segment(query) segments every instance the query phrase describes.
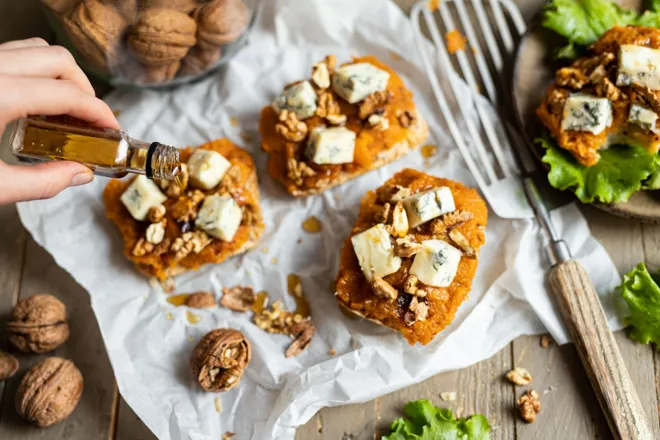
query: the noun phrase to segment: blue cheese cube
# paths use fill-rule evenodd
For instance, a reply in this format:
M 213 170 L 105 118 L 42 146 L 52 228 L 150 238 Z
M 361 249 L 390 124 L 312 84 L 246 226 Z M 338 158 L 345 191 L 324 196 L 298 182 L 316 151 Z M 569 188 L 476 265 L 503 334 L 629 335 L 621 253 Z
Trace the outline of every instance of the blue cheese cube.
M 651 110 L 643 106 L 633 103 L 629 113 L 628 122 L 638 125 L 641 128 L 645 130 L 654 131 L 656 127 L 656 122 L 658 118 L 657 114 Z
M 242 213 L 241 209 L 233 198 L 228 196 L 212 195 L 206 197 L 195 221 L 195 227 L 202 230 L 211 236 L 229 242 L 232 240 L 240 225 L 242 217 Z
M 357 63 L 344 66 L 337 69 L 332 76 L 332 87 L 336 94 L 351 104 L 359 102 L 376 92 L 385 90 L 389 80 L 389 73 L 369 63 Z
M 611 125 L 613 119 L 611 102 L 607 99 L 580 93 L 573 93 L 567 99 L 563 111 L 561 126 L 561 130 L 567 130 L 589 132 L 597 135 Z
M 299 120 L 303 120 L 312 116 L 316 113 L 317 107 L 317 95 L 309 81 L 303 81 L 287 88 L 283 92 L 275 101 L 273 105 L 276 111 L 286 110 L 294 112 Z
M 374 276 L 383 277 L 398 271 L 401 266 L 401 258 L 394 256 L 394 248 L 390 239 L 390 236 L 383 224 L 378 224 L 369 229 L 353 236 L 351 240 L 354 250 L 361 268 L 367 280 L 371 282 Z
M 455 211 L 456 209 L 454 198 L 449 187 L 438 187 L 430 190 L 412 195 L 403 200 L 403 204 L 407 215 L 410 229 L 416 227 L 443 214 Z
M 616 84 L 618 86 L 628 86 L 635 82 L 643 86 L 647 86 L 652 90 L 656 90 L 660 89 L 660 50 L 629 44 L 622 44 L 619 50 L 619 60 Z
M 197 149 L 192 155 L 187 163 L 190 182 L 192 186 L 204 190 L 210 190 L 217 186 L 231 166 L 230 162 L 218 152 L 204 149 Z
M 153 181 L 142 175 L 140 175 L 133 180 L 120 197 L 120 199 L 129 212 L 136 220 L 141 221 L 145 220 L 149 210 L 153 207 L 160 205 L 168 199 Z
M 410 273 L 418 278 L 420 282 L 430 286 L 439 287 L 448 287 L 451 283 L 456 275 L 462 254 L 461 251 L 441 240 L 426 240 L 421 243 L 423 249 L 415 255 L 412 265 L 410 269 Z
M 340 164 L 353 162 L 356 133 L 344 127 L 333 127 L 329 128 L 323 127 L 316 127 L 310 134 L 305 154 L 312 161 L 318 164 Z

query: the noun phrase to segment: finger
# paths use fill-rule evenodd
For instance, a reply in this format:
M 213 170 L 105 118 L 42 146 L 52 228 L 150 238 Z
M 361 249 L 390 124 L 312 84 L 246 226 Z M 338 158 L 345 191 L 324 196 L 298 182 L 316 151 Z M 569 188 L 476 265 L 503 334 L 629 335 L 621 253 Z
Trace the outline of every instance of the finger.
M 120 129 L 119 124 L 109 106 L 101 100 L 85 92 L 73 83 L 67 80 L 61 80 L 38 78 L 27 78 L 4 75 L 0 75 L 0 118 L 0 128 L 11 121 L 30 115 L 69 115 L 86 121 L 92 125 L 105 128 Z
M 0 51 L 0 74 L 28 77 L 36 77 L 69 80 L 89 94 L 94 95 L 94 90 L 89 80 L 75 61 L 71 53 L 62 46 L 52 46 L 40 47 L 27 47 L 20 50 L 14 50 Z
M 1 44 L 0 45 L 0 51 L 9 50 L 19 49 L 29 47 L 42 47 L 50 45 L 44 39 L 37 37 L 32 38 L 21 40 L 11 41 Z
M 52 162 L 29 166 L 16 165 L 12 166 L 0 162 L 0 204 L 31 200 L 45 199 L 53 197 L 69 186 L 76 186 L 88 183 L 94 178 L 92 172 L 89 168 L 74 162 L 63 161 L 61 162 Z

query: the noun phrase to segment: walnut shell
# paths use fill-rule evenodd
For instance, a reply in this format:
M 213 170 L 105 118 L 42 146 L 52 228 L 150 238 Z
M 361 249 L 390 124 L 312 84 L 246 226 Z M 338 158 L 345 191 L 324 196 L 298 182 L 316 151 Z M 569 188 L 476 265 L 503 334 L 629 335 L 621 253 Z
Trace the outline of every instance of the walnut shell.
M 10 378 L 15 374 L 19 367 L 19 362 L 17 358 L 8 353 L 0 351 L 0 381 L 6 380 Z
M 11 312 L 7 326 L 8 340 L 14 347 L 23 352 L 45 353 L 53 350 L 61 345 L 68 339 L 70 334 L 66 314 L 66 308 L 64 304 L 52 295 L 46 294 L 38 294 L 19 301 Z
M 240 37 L 245 31 L 249 22 L 249 10 L 242 0 L 213 0 L 207 4 L 198 8 L 193 12 L 193 16 L 197 21 L 198 25 L 197 32 L 197 37 L 201 46 L 209 50 L 220 45 L 232 42 Z
M 195 35 L 197 26 L 195 20 L 184 13 L 171 9 L 156 8 L 143 11 L 128 38 L 128 43 L 137 58 L 144 64 L 152 66 L 170 65 L 182 59 L 191 47 L 195 45 L 196 39 Z
M 19 415 L 29 422 L 40 427 L 47 427 L 66 419 L 75 409 L 80 399 L 83 389 L 83 376 L 72 361 L 56 357 L 49 357 L 36 364 L 23 378 L 17 390 L 15 400 L 16 409 Z
M 52 11 L 61 16 L 67 16 L 74 10 L 81 0 L 42 0 L 42 3 L 51 9 Z
M 217 329 L 207 333 L 198 343 L 191 354 L 191 364 L 193 373 L 201 387 L 206 391 L 215 392 L 222 392 L 233 388 L 239 384 L 244 371 L 251 359 L 251 345 L 241 332 L 231 329 Z

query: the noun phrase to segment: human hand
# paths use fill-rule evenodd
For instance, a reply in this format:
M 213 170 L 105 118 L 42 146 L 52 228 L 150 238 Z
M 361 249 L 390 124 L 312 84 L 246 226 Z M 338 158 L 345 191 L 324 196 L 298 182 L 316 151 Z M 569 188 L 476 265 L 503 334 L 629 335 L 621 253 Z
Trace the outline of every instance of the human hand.
M 68 50 L 59 46 L 49 46 L 47 42 L 39 38 L 0 43 L 0 137 L 10 121 L 31 115 L 69 115 L 86 121 L 95 126 L 119 129 L 119 124 L 107 104 L 95 97 L 94 89 Z M 58 161 L 28 166 L 16 165 L 12 166 L 0 161 L 0 204 L 53 197 L 65 188 L 89 183 L 93 178 L 92 170 L 76 162 Z

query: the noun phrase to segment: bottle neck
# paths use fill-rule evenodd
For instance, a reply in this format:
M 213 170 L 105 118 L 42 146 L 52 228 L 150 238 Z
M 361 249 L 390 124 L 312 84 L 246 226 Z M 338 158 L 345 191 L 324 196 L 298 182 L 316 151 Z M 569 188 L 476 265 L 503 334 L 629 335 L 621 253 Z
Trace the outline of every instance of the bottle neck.
M 150 179 L 173 180 L 180 170 L 180 166 L 179 151 L 174 147 L 154 142 L 150 144 L 146 142 L 128 138 L 127 167 L 127 171 L 146 175 Z

